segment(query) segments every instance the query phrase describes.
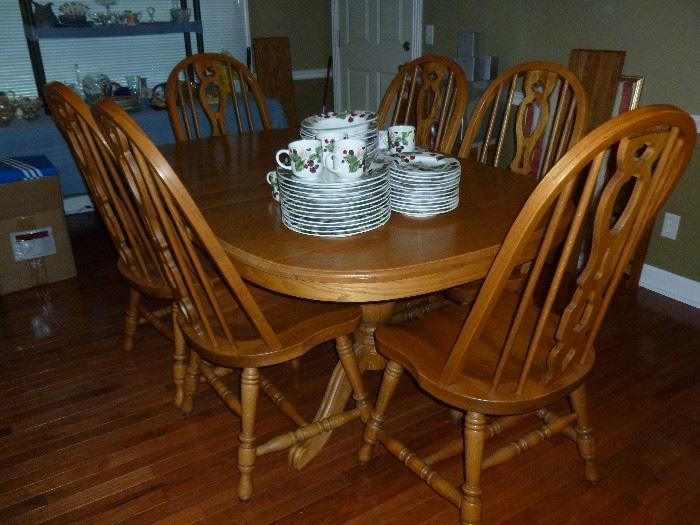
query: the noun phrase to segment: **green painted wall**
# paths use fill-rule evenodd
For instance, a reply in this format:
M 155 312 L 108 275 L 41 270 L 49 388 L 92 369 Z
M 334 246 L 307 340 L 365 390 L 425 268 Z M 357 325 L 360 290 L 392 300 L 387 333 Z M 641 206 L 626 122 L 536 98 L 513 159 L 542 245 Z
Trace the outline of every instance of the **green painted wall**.
M 500 69 L 528 60 L 541 59 L 567 64 L 571 48 L 613 49 L 626 51 L 624 74 L 645 76 L 645 81 L 641 104 L 664 103 L 674 104 L 693 114 L 700 115 L 700 0 L 493 0 L 488 2 L 472 0 L 424 0 L 424 24 L 434 24 L 436 45 L 424 46 L 423 53 L 456 55 L 458 30 L 480 31 L 484 34 L 485 52 L 499 57 Z M 661 213 L 654 232 L 646 260 L 648 264 L 700 282 L 700 146 L 678 187 L 663 210 L 681 215 L 680 229 L 676 242 L 659 237 Z
M 332 52 L 331 25 L 331 3 L 327 0 L 248 0 L 251 34 L 251 38 L 262 37 L 285 36 L 289 37 L 293 70 L 314 69 L 326 69 L 328 57 Z M 295 97 L 297 105 L 297 112 L 300 119 L 317 112 L 321 109 L 325 79 L 295 80 Z M 329 108 L 333 107 L 331 98 Z

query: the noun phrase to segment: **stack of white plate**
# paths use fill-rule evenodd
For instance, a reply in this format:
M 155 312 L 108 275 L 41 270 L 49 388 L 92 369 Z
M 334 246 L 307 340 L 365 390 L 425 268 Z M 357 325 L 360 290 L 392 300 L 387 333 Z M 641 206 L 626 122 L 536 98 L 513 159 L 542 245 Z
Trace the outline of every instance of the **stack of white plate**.
M 387 222 L 391 214 L 388 163 L 373 163 L 361 177 L 350 179 L 341 177 L 327 170 L 323 170 L 317 176 L 301 178 L 293 176 L 292 172 L 281 168 L 277 169 L 282 221 L 287 227 L 296 232 L 309 235 L 339 237 L 353 235 L 368 231 L 381 226 Z
M 461 167 L 457 159 L 434 153 L 420 150 L 416 152 L 390 155 L 387 159 L 391 161 L 390 176 L 391 210 L 410 216 L 425 217 L 451 211 L 457 207 L 459 202 L 459 187 Z
M 306 118 L 301 122 L 300 133 L 301 138 L 308 139 L 316 138 L 320 132 L 341 132 L 347 134 L 348 138 L 358 139 L 366 142 L 366 156 L 369 164 L 376 158 L 378 149 L 378 137 L 376 117 L 376 113 L 362 110 L 320 113 Z

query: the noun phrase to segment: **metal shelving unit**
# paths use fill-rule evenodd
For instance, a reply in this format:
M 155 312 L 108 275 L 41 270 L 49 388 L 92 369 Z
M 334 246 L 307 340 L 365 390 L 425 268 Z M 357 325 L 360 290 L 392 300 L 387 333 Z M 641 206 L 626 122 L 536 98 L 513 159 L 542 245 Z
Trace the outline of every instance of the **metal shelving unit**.
M 192 0 L 193 16 L 194 20 L 190 22 L 164 22 L 142 23 L 133 26 L 119 25 L 92 25 L 81 27 L 58 26 L 50 27 L 36 27 L 31 0 L 19 0 L 25 35 L 37 89 L 40 94 L 46 81 L 44 66 L 41 50 L 40 41 L 47 39 L 124 37 L 173 33 L 183 33 L 185 52 L 187 56 L 192 55 L 192 47 L 189 33 L 195 33 L 198 53 L 204 52 L 203 33 L 201 15 L 200 0 Z M 180 0 L 181 8 L 188 8 L 188 0 Z

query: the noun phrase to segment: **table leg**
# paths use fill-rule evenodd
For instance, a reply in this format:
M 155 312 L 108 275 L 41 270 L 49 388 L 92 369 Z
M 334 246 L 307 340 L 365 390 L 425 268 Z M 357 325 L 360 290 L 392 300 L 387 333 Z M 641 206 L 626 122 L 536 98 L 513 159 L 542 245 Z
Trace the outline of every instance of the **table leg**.
M 394 302 L 362 304 L 363 318 L 362 324 L 355 334 L 355 350 L 357 354 L 361 372 L 368 370 L 379 370 L 384 368 L 385 360 L 375 350 L 373 334 L 377 326 L 391 317 L 394 309 Z M 315 416 L 314 421 L 342 412 L 351 396 L 352 390 L 341 364 L 339 362 L 335 367 L 320 406 Z M 322 434 L 290 449 L 288 458 L 290 466 L 296 469 L 301 469 L 318 454 L 332 434 L 332 430 Z

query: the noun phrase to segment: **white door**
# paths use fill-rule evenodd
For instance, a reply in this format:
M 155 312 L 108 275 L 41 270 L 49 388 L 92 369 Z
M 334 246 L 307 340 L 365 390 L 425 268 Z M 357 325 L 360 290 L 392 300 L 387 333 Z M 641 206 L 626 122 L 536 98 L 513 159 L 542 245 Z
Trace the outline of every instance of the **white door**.
M 333 0 L 332 6 L 333 26 L 333 72 L 334 104 L 336 110 L 357 109 L 377 110 L 383 93 L 397 72 L 399 66 L 421 55 L 422 0 Z

